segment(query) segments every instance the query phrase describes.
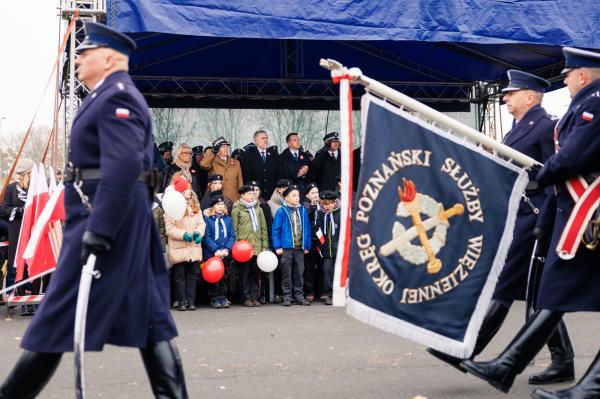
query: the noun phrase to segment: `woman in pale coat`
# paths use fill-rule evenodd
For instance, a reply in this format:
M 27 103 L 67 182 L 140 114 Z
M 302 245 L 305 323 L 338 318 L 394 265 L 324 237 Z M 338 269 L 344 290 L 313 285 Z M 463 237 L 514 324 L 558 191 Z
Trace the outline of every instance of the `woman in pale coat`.
M 229 152 L 230 148 L 228 143 L 225 138 L 221 137 L 213 141 L 213 146 L 211 151 L 207 151 L 204 157 L 200 163 L 201 168 L 211 174 L 217 174 L 222 176 L 223 194 L 235 202 L 239 199 L 238 190 L 243 184 L 243 180 L 241 168 L 239 161 L 231 157 Z
M 175 282 L 175 291 L 177 303 L 176 309 L 181 311 L 190 310 L 196 310 L 195 301 L 197 278 L 199 264 L 202 259 L 202 249 L 201 244 L 205 231 L 205 223 L 200 208 L 199 202 L 192 190 L 191 184 L 182 175 L 176 175 L 173 179 L 173 188 L 184 195 L 187 203 L 185 214 L 181 220 L 176 221 L 165 213 L 165 226 L 168 239 L 168 253 L 169 259 L 173 265 L 173 274 Z

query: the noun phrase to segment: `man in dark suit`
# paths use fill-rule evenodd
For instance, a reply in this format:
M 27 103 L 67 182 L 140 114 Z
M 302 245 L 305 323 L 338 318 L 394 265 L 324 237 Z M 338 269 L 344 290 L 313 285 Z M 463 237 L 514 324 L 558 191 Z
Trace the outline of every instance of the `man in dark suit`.
M 312 182 L 312 174 L 309 168 L 311 164 L 309 157 L 304 152 L 302 149 L 298 132 L 291 132 L 286 137 L 286 141 L 288 146 L 280 155 L 280 157 L 283 169 L 283 178 L 291 180 L 299 189 L 300 191 L 301 198 L 304 198 L 305 190 L 306 185 Z
M 66 219 L 63 244 L 55 273 L 44 300 L 20 343 L 25 350 L 11 373 L 0 388 L 0 398 L 33 398 L 41 391 L 56 369 L 64 352 L 72 351 L 75 311 L 82 267 L 90 253 L 97 255 L 96 268 L 102 275 L 93 281 L 89 299 L 85 345 L 87 351 L 101 351 L 106 344 L 139 348 L 155 397 L 187 398 L 181 360 L 172 339 L 178 334 L 169 308 L 167 271 L 156 226 L 152 218 L 148 178 L 153 162 L 152 120 L 145 100 L 128 75 L 129 53 L 137 47 L 132 39 L 102 24 L 87 22 L 85 40 L 78 49 L 78 77 L 91 91 L 79 109 L 72 126 L 68 165 L 64 175 Z
M 314 174 L 319 191 L 337 191 L 337 183 L 341 176 L 341 161 L 339 148 L 340 146 L 339 136 L 338 132 L 332 132 L 325 135 L 323 139 L 325 145 L 315 154 L 315 158 L 312 162 L 312 173 Z
M 600 185 L 600 167 L 598 163 L 600 156 L 600 65 L 600 54 L 572 48 L 563 48 L 565 59 L 565 82 L 572 98 L 569 108 L 556 127 L 554 137 L 556 153 L 548 158 L 536 178 L 538 183 L 547 187 L 553 186 L 556 197 L 555 219 L 536 303 L 537 310 L 498 358 L 488 362 L 465 361 L 462 365 L 469 372 L 507 393 L 516 378 L 554 334 L 561 321 L 564 312 L 585 311 L 600 311 L 600 267 L 600 252 L 596 248 L 600 235 L 589 223 L 592 216 L 596 213 L 600 199 L 600 192 L 594 188 Z M 536 398 L 598 398 L 600 393 L 600 353 L 598 353 L 587 372 L 575 387 L 557 392 L 535 390 L 532 396 Z M 591 228 L 593 241 L 582 240 L 585 231 Z
M 270 198 L 275 188 L 276 183 L 282 176 L 282 169 L 280 163 L 279 155 L 274 151 L 269 149 L 268 141 L 268 134 L 263 130 L 258 130 L 253 134 L 254 146 L 250 145 L 246 146 L 244 152 L 241 156 L 243 182 L 254 181 L 259 181 L 263 190 L 263 198 Z
M 509 250 L 504 267 L 499 277 L 493 297 L 480 330 L 472 358 L 481 353 L 500 328 L 514 300 L 525 300 L 527 286 L 529 266 L 535 240 L 534 234 L 539 212 L 546 196 L 542 187 L 534 187 L 526 192 L 520 203 L 513 234 L 514 239 Z M 525 72 L 509 69 L 508 76 L 510 81 L 508 86 L 503 90 L 505 103 L 509 112 L 514 118 L 513 126 L 504 139 L 504 144 L 543 163 L 554 153 L 553 133 L 556 122 L 541 106 L 543 93 L 551 84 L 546 80 Z M 552 360 L 547 369 L 530 377 L 529 382 L 533 384 L 547 384 L 574 380 L 573 349 L 564 322 L 561 321 L 556 332 L 548 342 Z M 430 349 L 429 352 L 460 369 L 461 359 L 453 358 Z M 530 180 L 534 180 L 536 176 L 530 176 Z M 542 245 L 542 240 L 538 240 L 538 245 Z

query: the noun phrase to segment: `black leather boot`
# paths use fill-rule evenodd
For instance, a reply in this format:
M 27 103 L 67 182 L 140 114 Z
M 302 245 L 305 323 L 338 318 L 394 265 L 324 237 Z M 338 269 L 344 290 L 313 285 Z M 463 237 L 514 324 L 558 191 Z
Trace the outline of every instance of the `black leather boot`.
M 551 354 L 551 364 L 542 372 L 529 376 L 529 383 L 536 385 L 574 381 L 574 364 L 573 360 L 574 354 L 573 350 L 564 321 L 561 321 L 557 329 L 548 342 L 548 346 Z
M 595 399 L 600 398 L 600 353 L 599 351 L 594 360 L 580 381 L 573 387 L 566 389 L 552 392 L 542 389 L 535 389 L 530 396 L 537 399 Z
M 510 308 L 499 302 L 494 300 L 492 300 L 487 311 L 478 335 L 474 350 L 470 358 L 471 360 L 482 352 L 499 330 L 505 319 Z M 464 373 L 468 372 L 460 365 L 464 359 L 451 356 L 431 348 L 426 348 L 427 352 L 437 358 L 454 367 Z
M 143 360 L 152 388 L 155 398 L 164 399 L 187 399 L 188 397 L 180 355 L 173 341 L 162 341 L 148 347 L 140 349 Z
M 511 387 L 516 376 L 523 371 L 529 363 L 547 342 L 556 329 L 562 317 L 562 312 L 547 310 L 538 310 L 534 314 L 526 323 L 507 347 L 498 358 L 488 362 L 475 362 L 471 360 L 463 361 L 462 366 L 469 372 L 482 379 L 503 392 L 507 393 Z
M 42 390 L 53 375 L 61 360 L 62 353 L 42 353 L 29 351 L 25 350 L 10 374 L 0 388 L 0 399 L 26 399 L 35 398 Z

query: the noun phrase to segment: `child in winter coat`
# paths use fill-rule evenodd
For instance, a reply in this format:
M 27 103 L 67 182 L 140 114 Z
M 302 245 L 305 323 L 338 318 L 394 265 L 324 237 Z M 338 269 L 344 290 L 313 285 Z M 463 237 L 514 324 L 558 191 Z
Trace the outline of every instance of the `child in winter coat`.
M 321 208 L 318 212 L 317 220 L 318 224 L 317 237 L 319 241 L 320 252 L 323 257 L 323 286 L 324 290 L 322 298 L 326 305 L 332 305 L 332 291 L 335 263 L 339 238 L 340 220 L 340 202 L 336 193 L 332 191 L 323 191 L 319 194 L 321 201 Z
M 318 243 L 318 239 L 316 235 L 318 228 L 318 211 L 321 207 L 319 201 L 319 190 L 316 183 L 309 183 L 306 187 L 306 199 L 303 204 L 307 211 L 309 217 L 311 229 L 311 249 L 309 253 L 305 255 L 304 260 L 305 264 L 304 279 L 304 291 L 306 299 L 312 302 L 317 294 L 321 294 L 323 291 L 322 283 L 323 283 L 322 257 L 319 252 Z
M 298 187 L 291 184 L 283 193 L 284 202 L 282 206 L 277 212 L 274 218 L 272 229 L 273 247 L 278 255 L 281 255 L 283 299 L 283 306 L 290 306 L 292 293 L 297 304 L 307 306 L 311 302 L 305 299 L 303 290 L 304 256 L 309 252 L 311 247 L 310 224 L 307 211 L 300 203 L 300 195 Z
M 199 201 L 193 192 L 191 184 L 182 176 L 176 176 L 173 180 L 173 188 L 184 195 L 187 205 L 185 213 L 182 219 L 177 221 L 165 213 L 165 226 L 168 239 L 168 251 L 169 259 L 173 265 L 173 271 L 177 304 L 176 309 L 181 311 L 190 310 L 196 310 L 195 301 L 198 267 L 202 257 L 202 249 L 201 244 L 205 231 L 205 223 L 201 213 Z
M 204 258 L 207 259 L 215 256 L 221 258 L 225 268 L 223 277 L 219 282 L 212 284 L 208 284 L 208 294 L 211 299 L 211 306 L 216 309 L 223 308 L 229 308 L 230 303 L 227 299 L 227 284 L 230 270 L 231 256 L 231 250 L 235 240 L 235 233 L 233 224 L 231 218 L 227 213 L 227 209 L 225 199 L 222 195 L 213 195 L 210 199 L 210 208 L 205 211 L 205 215 L 206 233 L 203 240 L 204 252 Z
M 255 197 L 253 187 L 248 185 L 243 185 L 237 190 L 241 198 L 233 205 L 232 218 L 237 240 L 247 240 L 253 245 L 253 257 L 248 261 L 240 264 L 240 268 L 242 273 L 242 287 L 244 299 L 244 305 L 248 307 L 259 306 L 262 304 L 258 301 L 259 291 L 259 269 L 256 262 L 257 257 L 260 252 L 267 250 L 269 246 L 267 227 L 264 215 Z

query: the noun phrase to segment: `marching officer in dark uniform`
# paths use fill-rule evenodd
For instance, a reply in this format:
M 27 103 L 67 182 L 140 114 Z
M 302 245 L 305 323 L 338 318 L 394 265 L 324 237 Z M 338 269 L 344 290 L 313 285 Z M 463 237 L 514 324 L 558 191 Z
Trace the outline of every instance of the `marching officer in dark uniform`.
M 315 155 L 315 157 L 312 163 L 312 172 L 315 177 L 320 193 L 322 191 L 337 191 L 337 180 L 341 175 L 341 161 L 339 148 L 340 144 L 339 136 L 338 132 L 330 132 L 323 137 L 324 145 Z
M 528 278 L 529 266 L 535 240 L 533 233 L 539 212 L 544 202 L 545 195 L 542 187 L 534 183 L 532 188 L 527 190 L 520 203 L 513 234 L 516 239 L 511 244 L 504 267 L 499 277 L 493 297 L 481 327 L 471 359 L 481 353 L 499 330 L 514 300 L 525 300 Z M 543 163 L 554 153 L 553 133 L 556 122 L 541 106 L 542 95 L 551 84 L 546 80 L 525 72 L 514 70 L 508 70 L 509 85 L 502 90 L 508 110 L 514 117 L 513 127 L 507 134 L 503 143 Z M 557 330 L 548 343 L 551 355 L 552 362 L 546 370 L 530 377 L 529 382 L 533 384 L 547 384 L 574 380 L 573 349 L 564 322 L 561 322 Z M 460 366 L 462 360 L 431 349 L 427 349 L 430 353 L 463 371 Z M 536 179 L 534 174 L 529 180 Z
M 581 210 L 591 215 L 597 210 L 600 194 L 592 188 L 599 183 L 600 166 L 598 162 L 600 156 L 600 54 L 571 48 L 563 48 L 566 60 L 565 81 L 572 98 L 571 105 L 556 127 L 555 136 L 556 153 L 549 158 L 537 176 L 537 182 L 543 186 L 554 185 L 556 194 L 556 208 L 554 225 L 536 303 L 537 310 L 498 358 L 488 362 L 465 361 L 463 365 L 469 372 L 485 380 L 498 389 L 508 392 L 518 374 L 522 372 L 532 359 L 553 335 L 561 321 L 564 312 L 585 311 L 600 311 L 600 267 L 600 252 L 591 245 L 581 245 L 568 248 L 562 238 L 565 233 L 570 237 L 576 237 L 572 244 L 579 244 L 581 239 L 576 232 L 589 226 L 585 219 L 571 219 Z M 553 392 L 537 389 L 531 395 L 536 398 L 600 398 L 600 352 L 585 375 L 574 388 Z M 600 238 L 595 230 L 596 241 Z M 593 201 L 579 201 L 587 198 Z
M 68 168 L 64 171 L 66 223 L 62 248 L 55 273 L 45 298 L 23 337 L 21 345 L 25 350 L 11 373 L 0 388 L 0 398 L 33 398 L 41 391 L 56 369 L 64 352 L 72 351 L 75 311 L 82 267 L 90 253 L 97 255 L 96 268 L 102 275 L 91 284 L 84 349 L 91 351 L 101 351 L 106 344 L 139 348 L 155 396 L 163 398 L 187 398 L 181 360 L 172 338 L 178 334 L 169 309 L 168 277 L 158 233 L 152 217 L 149 175 L 153 161 L 153 142 L 151 117 L 145 101 L 128 74 L 128 55 L 137 46 L 130 38 L 102 24 L 88 22 L 85 26 L 86 39 L 78 49 L 78 77 L 91 91 L 82 104 L 73 122 L 68 157 Z

